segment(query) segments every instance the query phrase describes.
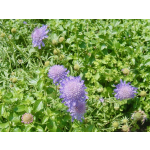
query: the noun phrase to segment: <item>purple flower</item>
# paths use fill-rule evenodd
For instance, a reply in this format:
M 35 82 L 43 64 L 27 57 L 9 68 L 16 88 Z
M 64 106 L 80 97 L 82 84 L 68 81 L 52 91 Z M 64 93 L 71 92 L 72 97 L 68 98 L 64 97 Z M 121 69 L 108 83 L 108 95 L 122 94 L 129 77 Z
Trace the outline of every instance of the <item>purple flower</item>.
M 32 40 L 33 46 L 33 47 L 37 47 L 37 45 L 40 50 L 41 48 L 41 44 L 44 48 L 45 45 L 42 40 L 48 37 L 47 34 L 49 31 L 48 29 L 46 32 L 47 27 L 48 26 L 44 25 L 40 28 L 35 28 L 33 33 L 32 34 L 32 38 L 33 42 Z
M 21 122 L 25 124 L 29 124 L 29 123 L 33 122 L 33 115 L 29 113 L 25 113 L 24 116 L 23 114 L 21 119 L 23 120 Z
M 80 120 L 82 122 L 81 118 L 82 119 L 84 119 L 84 115 L 86 108 L 86 102 L 77 102 L 79 103 L 75 103 L 77 104 L 73 106 L 68 109 L 68 113 L 69 111 L 72 117 L 72 121 L 73 123 L 74 119 Z
M 135 97 L 135 93 L 138 93 L 136 92 L 137 88 L 133 87 L 130 85 L 129 86 L 130 82 L 126 84 L 125 80 L 124 83 L 121 78 L 120 83 L 121 84 L 116 85 L 116 89 L 114 89 L 114 93 L 116 93 L 115 96 L 116 98 L 121 100 L 125 99 L 134 98 Z
M 71 77 L 68 77 L 60 82 L 60 98 L 64 98 L 63 99 L 62 103 L 66 103 L 64 104 L 69 107 L 68 111 L 70 112 L 72 117 L 72 122 L 75 118 L 76 119 L 81 121 L 82 116 L 84 115 L 85 109 L 86 98 L 87 99 L 89 98 L 86 96 L 87 92 L 85 92 L 86 87 L 85 87 L 83 79 L 82 81 L 79 75 L 79 77 L 75 77 L 69 76 Z
M 27 24 L 28 23 L 24 21 L 23 24 Z
M 65 66 L 62 65 L 56 65 L 52 66 L 49 70 L 48 75 L 49 78 L 53 79 L 53 83 L 57 85 L 59 84 L 61 80 L 66 78 L 68 73 L 70 72 L 68 71 L 66 72 L 67 69 L 63 67 Z
M 99 99 L 103 104 L 104 100 L 103 98 L 102 98 Z

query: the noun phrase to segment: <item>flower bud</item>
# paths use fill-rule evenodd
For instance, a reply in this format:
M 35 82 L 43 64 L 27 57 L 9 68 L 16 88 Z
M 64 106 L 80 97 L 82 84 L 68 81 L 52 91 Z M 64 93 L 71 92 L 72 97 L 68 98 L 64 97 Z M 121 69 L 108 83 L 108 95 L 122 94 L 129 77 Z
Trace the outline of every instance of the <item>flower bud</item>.
M 78 64 L 75 64 L 74 66 L 74 70 L 79 71 L 80 67 Z
M 57 41 L 56 40 L 52 40 L 52 44 L 55 45 L 57 45 Z
M 1 37 L 5 37 L 5 33 L 1 33 L 0 37 L 1 35 Z
M 15 72 L 12 72 L 11 74 L 12 76 L 15 75 Z
M 142 114 L 140 112 L 136 112 L 134 115 L 134 120 L 138 121 L 142 119 Z
M 57 60 L 58 58 L 58 56 L 54 56 L 54 59 Z
M 50 62 L 48 61 L 46 61 L 45 64 L 46 67 L 49 66 Z
M 60 37 L 59 40 L 60 43 L 64 41 L 64 37 Z
M 125 75 L 129 75 L 129 71 L 130 72 L 128 68 L 123 68 L 125 69 L 122 69 L 123 74 Z
M 128 118 L 127 120 L 126 118 L 122 120 L 122 123 L 125 124 L 128 122 Z
M 147 116 L 144 111 L 138 110 L 140 111 L 134 111 L 134 113 L 132 113 L 131 119 L 133 119 L 135 121 L 141 121 L 142 123 L 143 124 L 147 118 Z
M 141 97 L 145 97 L 146 96 L 146 92 L 145 91 L 141 91 L 140 94 Z
M 62 54 L 63 55 L 60 55 L 59 59 L 61 60 L 65 58 L 66 57 Z
M 114 105 L 114 109 L 117 110 L 119 109 L 119 104 L 115 103 Z
M 114 128 L 118 128 L 119 124 L 119 123 L 115 121 L 116 122 L 112 122 L 114 123 L 112 124 Z
M 12 33 L 16 33 L 16 29 L 14 28 L 12 28 L 11 31 Z
M 91 56 L 91 53 L 88 53 L 88 56 Z
M 15 86 L 11 84 L 10 87 L 10 88 Z
M 17 78 L 12 78 L 12 82 L 15 83 L 17 82 Z
M 53 53 L 54 55 L 58 55 L 60 52 L 60 50 L 58 49 L 54 49 Z
M 19 64 L 22 64 L 23 62 L 22 58 L 21 60 L 20 58 L 18 61 Z
M 122 131 L 125 132 L 129 132 L 129 128 L 128 125 L 123 125 L 122 127 Z

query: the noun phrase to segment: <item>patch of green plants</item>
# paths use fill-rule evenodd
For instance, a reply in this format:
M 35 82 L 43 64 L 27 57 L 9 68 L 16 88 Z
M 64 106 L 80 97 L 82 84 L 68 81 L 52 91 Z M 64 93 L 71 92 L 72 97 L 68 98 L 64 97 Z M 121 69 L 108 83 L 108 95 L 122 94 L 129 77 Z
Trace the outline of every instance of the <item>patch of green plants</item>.
M 150 20 L 104 19 L 37 19 L 30 20 L 16 19 L 0 20 L 0 131 L 3 132 L 150 132 L 149 120 L 150 108 L 150 75 Z M 73 106 L 62 102 L 61 94 L 61 81 L 56 85 L 53 79 L 48 76 L 50 68 L 56 65 L 61 65 L 69 71 L 67 77 L 80 77 L 86 88 L 87 95 L 85 112 L 82 119 L 75 119 L 72 121 L 71 111 Z M 129 89 L 124 87 L 130 82 Z M 115 91 L 118 84 L 118 92 Z M 79 109 L 79 113 L 74 116 L 81 114 Z M 133 86 L 138 89 L 132 89 Z M 127 99 L 128 95 L 132 97 Z M 72 103 L 71 100 L 67 103 Z M 68 106 L 71 109 L 68 111 Z

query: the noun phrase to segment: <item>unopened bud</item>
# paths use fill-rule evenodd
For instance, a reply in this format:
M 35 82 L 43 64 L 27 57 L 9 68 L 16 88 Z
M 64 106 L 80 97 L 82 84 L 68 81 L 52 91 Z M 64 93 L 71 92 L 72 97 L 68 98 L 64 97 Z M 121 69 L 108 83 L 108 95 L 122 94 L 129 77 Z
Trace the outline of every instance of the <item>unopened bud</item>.
M 58 58 L 58 56 L 54 56 L 54 59 L 57 60 Z
M 52 40 L 52 44 L 55 45 L 57 45 L 57 41 L 56 40 Z
M 129 132 L 129 128 L 128 125 L 123 125 L 122 127 L 122 131 L 125 132 Z
M 17 78 L 12 78 L 12 82 L 15 83 L 17 82 Z
M 61 60 L 65 58 L 66 57 L 62 54 L 63 55 L 60 55 L 59 59 Z
M 1 33 L 0 37 L 1 35 L 1 37 L 5 37 L 5 33 Z
M 60 52 L 60 50 L 58 49 L 54 49 L 53 53 L 54 55 L 58 55 Z
M 12 28 L 11 31 L 12 33 L 16 33 L 16 29 L 14 28 Z
M 124 75 L 128 75 L 130 71 L 129 70 L 128 68 L 124 68 L 123 70 L 122 68 L 122 71 Z
M 45 64 L 46 67 L 49 66 L 50 62 L 48 61 L 46 61 Z
M 128 122 L 128 118 L 127 120 L 126 118 L 122 120 L 122 123 L 125 124 Z
M 142 119 L 142 114 L 140 112 L 136 112 L 134 115 L 134 120 L 138 121 Z
M 74 65 L 74 70 L 78 71 L 80 68 L 81 67 L 77 64 Z
M 114 128 L 118 128 L 119 124 L 119 123 L 115 121 L 116 122 L 112 122 L 114 123 L 112 124 Z
M 60 43 L 64 41 L 64 37 L 60 37 L 59 40 Z
M 140 94 L 141 97 L 145 97 L 146 96 L 146 92 L 145 91 L 141 91 Z
M 11 74 L 12 76 L 15 75 L 15 72 L 12 72 Z

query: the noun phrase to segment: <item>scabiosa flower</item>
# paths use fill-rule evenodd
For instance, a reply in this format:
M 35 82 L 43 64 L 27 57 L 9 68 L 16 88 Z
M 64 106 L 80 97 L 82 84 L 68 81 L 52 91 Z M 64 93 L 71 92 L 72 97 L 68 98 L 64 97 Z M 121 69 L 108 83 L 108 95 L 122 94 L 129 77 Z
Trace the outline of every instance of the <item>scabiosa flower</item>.
M 64 80 L 61 81 L 60 86 L 60 94 L 61 92 L 60 98 L 61 98 L 65 99 L 62 101 L 64 104 L 64 101 L 67 106 L 71 106 L 73 103 L 73 105 L 79 101 L 82 102 L 84 102 L 88 97 L 86 96 L 87 92 L 85 92 L 86 87 L 85 87 L 83 79 L 82 81 L 80 77 L 81 76 L 75 77 L 69 76 L 71 77 L 68 77 Z
M 27 24 L 28 23 L 24 21 L 23 24 Z
M 69 76 L 71 77 L 68 77 L 60 82 L 60 98 L 64 98 L 63 99 L 62 103 L 66 103 L 64 104 L 69 107 L 68 111 L 70 112 L 72 117 L 72 122 L 75 119 L 80 120 L 80 122 L 82 117 L 84 120 L 83 114 L 84 116 L 85 111 L 86 99 L 88 99 L 87 95 L 86 97 L 87 92 L 85 92 L 86 87 L 85 87 L 83 79 L 82 81 L 80 77 L 81 76 L 75 77 Z
M 70 72 L 68 71 L 67 71 L 66 67 L 65 69 L 63 65 L 55 65 L 53 66 L 49 69 L 48 76 L 49 78 L 53 79 L 53 83 L 57 85 L 59 84 L 61 80 L 66 78 L 68 73 Z
M 21 122 L 25 124 L 29 124 L 29 123 L 33 122 L 33 115 L 29 113 L 25 113 L 24 116 L 23 114 L 21 119 L 23 120 Z
M 32 32 L 32 36 L 33 42 L 32 40 L 33 46 L 33 47 L 37 47 L 37 45 L 40 50 L 41 48 L 41 44 L 44 48 L 45 45 L 42 40 L 48 37 L 47 34 L 49 31 L 50 30 L 45 30 L 48 28 L 46 27 L 48 26 L 44 25 L 40 28 L 35 28 L 33 34 Z
M 102 98 L 99 99 L 103 104 L 104 100 L 103 98 Z
M 73 123 L 74 119 L 80 120 L 82 122 L 81 118 L 82 119 L 84 119 L 84 115 L 86 108 L 86 102 L 79 102 L 73 106 L 72 106 L 68 109 L 68 113 L 69 111 L 72 117 L 72 121 Z
M 146 119 L 147 121 L 147 116 L 144 111 L 138 110 L 140 111 L 134 111 L 134 113 L 132 113 L 131 118 L 132 119 L 135 121 L 141 121 L 142 123 L 142 125 L 145 121 Z
M 124 83 L 121 78 L 120 83 L 121 84 L 116 85 L 116 89 L 114 89 L 114 93 L 116 93 L 115 96 L 116 98 L 121 100 L 125 99 L 134 98 L 135 97 L 135 93 L 137 93 L 136 89 L 137 91 L 137 88 L 133 87 L 130 85 L 129 86 L 130 82 L 126 84 L 125 80 Z

